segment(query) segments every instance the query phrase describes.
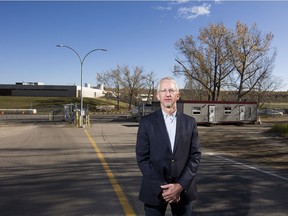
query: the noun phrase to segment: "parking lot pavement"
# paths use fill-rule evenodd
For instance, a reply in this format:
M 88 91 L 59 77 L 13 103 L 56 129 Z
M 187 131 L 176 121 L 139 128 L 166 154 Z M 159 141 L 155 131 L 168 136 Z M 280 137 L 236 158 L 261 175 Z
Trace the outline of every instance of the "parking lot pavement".
M 249 163 L 265 166 L 269 169 L 275 169 L 279 171 L 288 178 L 288 138 L 277 136 L 269 132 L 272 124 L 268 124 L 254 125 L 244 125 L 240 126 L 234 125 L 219 125 L 212 127 L 199 127 L 200 139 L 202 144 L 202 148 L 204 148 L 214 152 L 225 156 L 247 161 Z
M 98 158 L 82 128 L 71 127 L 64 125 L 24 125 L 4 126 L 0 127 L 0 215 L 11 216 L 42 216 L 67 215 L 71 216 L 88 215 L 124 215 L 121 205 L 105 173 Z
M 288 199 L 287 191 L 288 179 L 282 175 L 286 174 L 280 170 L 279 175 L 273 175 L 274 172 L 278 173 L 277 167 L 270 167 L 264 166 L 262 171 L 262 163 L 259 164 L 254 160 L 249 161 L 236 154 L 236 142 L 228 155 L 228 149 L 223 155 L 221 147 L 218 149 L 214 146 L 203 143 L 203 154 L 197 178 L 198 183 L 199 199 L 194 202 L 194 211 L 196 215 L 209 215 L 213 216 L 234 215 L 236 216 L 241 215 L 278 215 L 287 216 L 286 200 Z M 101 136 L 104 141 L 105 145 L 109 145 L 113 150 L 119 154 L 119 158 L 123 158 L 128 152 L 134 161 L 134 147 L 136 139 L 137 124 L 120 124 L 116 125 L 112 124 L 95 124 L 96 130 L 95 138 L 97 141 Z M 228 143 L 232 141 L 232 137 L 237 140 L 241 140 L 240 136 L 246 136 L 246 146 L 248 146 L 250 141 L 259 139 L 259 142 L 269 139 L 276 140 L 279 148 L 283 148 L 282 139 L 276 139 L 267 134 L 261 135 L 267 128 L 260 128 L 253 130 L 250 126 L 246 127 L 232 126 L 216 126 L 211 128 L 203 127 L 199 127 L 200 138 L 203 142 L 205 140 L 200 137 L 205 135 L 206 139 L 210 139 L 222 146 L 227 143 L 223 139 L 227 134 L 231 134 L 231 138 L 227 139 Z M 247 138 L 247 131 L 251 131 L 250 138 Z M 139 175 L 134 163 L 135 175 Z M 115 160 L 115 156 L 107 155 Z M 142 207 L 137 203 L 137 209 Z M 244 137 L 241 142 L 243 146 Z M 238 133 L 236 137 L 234 133 Z
M 247 215 L 251 216 L 258 215 L 288 216 L 287 203 L 288 196 L 286 192 L 288 188 L 288 179 L 283 179 L 248 167 L 243 164 L 235 163 L 222 157 L 218 157 L 212 154 L 206 154 L 204 150 L 199 170 L 197 178 L 199 198 L 194 203 L 194 211 L 197 216 L 204 216 Z
M 112 184 L 118 184 L 123 192 L 136 215 L 144 215 L 142 203 L 138 199 L 138 193 L 141 175 L 136 165 L 135 152 L 136 133 L 138 128 L 138 123 L 126 122 L 101 123 L 99 122 L 88 128 L 76 128 L 63 125 L 32 125 L 18 126 L 0 127 L 0 209 L 1 215 L 10 216 L 25 215 L 116 215 L 126 215 Z M 256 140 L 255 145 L 269 139 L 274 140 L 276 144 L 276 150 L 282 146 L 280 140 L 262 133 L 260 127 L 257 133 L 253 130 L 250 138 L 245 138 L 248 131 L 247 127 L 236 127 L 215 126 L 217 127 L 205 128 L 199 127 L 200 137 L 203 143 L 202 158 L 197 178 L 199 197 L 193 204 L 195 215 L 206 216 L 243 216 L 269 216 L 287 216 L 288 185 L 286 180 L 260 171 L 266 165 L 250 159 L 257 156 L 255 152 L 245 157 L 244 148 L 237 153 L 237 139 L 242 145 Z M 97 146 L 107 164 L 103 164 L 86 134 L 86 130 Z M 112 183 L 109 177 L 112 173 L 116 183 Z M 276 165 L 268 171 L 278 170 Z M 211 141 L 209 145 L 203 142 L 207 139 Z M 228 143 L 233 151 L 229 153 Z M 241 138 L 241 130 L 245 136 Z M 250 168 L 256 166 L 259 170 Z M 112 172 L 108 175 L 107 169 Z M 262 154 L 261 148 L 257 149 Z

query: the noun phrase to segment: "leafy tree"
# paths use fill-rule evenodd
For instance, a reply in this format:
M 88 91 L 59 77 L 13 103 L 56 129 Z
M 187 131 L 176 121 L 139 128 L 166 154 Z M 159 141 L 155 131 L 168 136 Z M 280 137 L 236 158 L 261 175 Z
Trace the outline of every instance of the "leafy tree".
M 206 28 L 201 28 L 197 43 L 192 36 L 187 36 L 183 39 L 180 39 L 176 44 L 176 49 L 184 56 L 185 60 L 176 59 L 177 64 L 174 68 L 174 74 L 178 75 L 181 74 L 185 76 L 191 83 L 195 82 L 195 87 L 199 84 L 201 85 L 201 89 L 205 89 L 208 96 L 208 100 L 218 100 L 221 88 L 225 87 L 225 80 L 229 74 L 233 71 L 234 67 L 230 61 L 229 54 L 226 47 L 227 41 L 231 35 L 230 31 L 222 24 L 211 24 Z
M 280 81 L 272 79 L 272 74 L 273 64 L 277 55 L 276 50 L 271 48 L 271 43 L 274 35 L 270 33 L 263 36 L 255 24 L 250 28 L 238 21 L 236 25 L 235 32 L 229 30 L 222 24 L 211 24 L 207 27 L 200 29 L 200 33 L 196 41 L 192 36 L 188 36 L 176 42 L 176 48 L 185 59 L 175 59 L 178 64 L 174 66 L 174 74 L 186 77 L 187 81 L 186 85 L 193 89 L 198 89 L 198 94 L 202 99 L 203 95 L 203 90 L 205 90 L 209 100 L 219 100 L 221 89 L 228 89 L 237 91 L 237 100 L 241 101 L 243 97 L 250 92 L 259 90 L 259 86 L 272 86 Z
M 241 101 L 242 97 L 257 87 L 257 88 L 266 82 L 271 78 L 272 73 L 273 65 L 276 55 L 276 50 L 271 50 L 271 44 L 273 37 L 272 33 L 267 34 L 263 36 L 259 30 L 257 29 L 257 25 L 255 24 L 250 28 L 246 25 L 238 21 L 236 25 L 236 29 L 235 32 L 228 42 L 229 51 L 231 60 L 235 68 L 235 73 L 231 74 L 230 78 L 231 80 L 230 84 L 233 88 L 237 90 L 238 94 L 238 101 Z

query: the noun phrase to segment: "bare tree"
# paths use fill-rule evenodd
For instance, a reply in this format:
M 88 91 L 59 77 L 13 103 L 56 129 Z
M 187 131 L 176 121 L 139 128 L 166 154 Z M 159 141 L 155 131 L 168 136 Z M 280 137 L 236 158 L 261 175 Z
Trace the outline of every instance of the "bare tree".
M 202 86 L 199 82 L 195 82 L 195 80 L 191 78 L 190 78 L 186 80 L 184 88 L 185 89 L 190 91 L 189 96 L 185 96 L 190 100 L 206 100 L 207 98 L 207 91 L 204 90 Z
M 269 95 L 276 90 L 281 87 L 282 83 L 283 83 L 282 80 L 277 77 L 276 77 L 273 76 L 268 79 L 264 78 L 259 80 L 259 81 L 254 88 L 254 90 L 250 92 L 252 96 L 257 103 L 258 107 L 263 107 L 265 103 L 265 98 Z
M 205 45 L 206 57 L 209 61 L 208 62 L 212 70 L 210 72 L 212 76 L 211 79 L 210 84 L 212 91 L 212 100 L 218 100 L 220 93 L 221 89 L 227 86 L 225 80 L 230 73 L 234 70 L 233 64 L 229 61 L 230 57 L 226 47 L 227 41 L 231 36 L 231 34 L 229 30 L 225 28 L 224 24 L 210 24 L 207 28 L 203 28 L 200 32 L 199 40 Z
M 145 77 L 146 82 L 145 86 L 148 90 L 147 98 L 148 98 L 147 102 L 150 103 L 153 101 L 154 101 L 155 93 L 155 76 L 154 72 L 152 72 L 148 73 Z
M 132 106 L 132 104 L 135 104 L 137 99 L 137 97 L 142 90 L 143 92 L 143 89 L 145 85 L 145 78 L 144 74 L 143 69 L 142 67 L 135 67 L 132 73 L 128 66 L 124 66 L 121 71 L 122 71 L 122 79 L 121 83 L 123 87 L 124 93 L 127 97 L 128 102 L 129 106 L 128 109 L 130 110 Z
M 193 79 L 202 86 L 202 88 L 206 90 L 208 96 L 208 100 L 218 100 L 221 88 L 223 88 L 225 83 L 224 81 L 234 68 L 233 64 L 229 60 L 229 54 L 226 47 L 227 41 L 231 35 L 230 31 L 222 24 L 212 24 L 205 28 L 201 29 L 198 39 L 199 46 L 195 41 L 192 36 L 187 36 L 183 39 L 180 39 L 176 44 L 176 49 L 185 57 L 185 61 L 175 59 L 178 64 L 174 68 L 174 74 L 178 75 L 181 74 L 185 76 L 189 80 Z
M 96 75 L 96 77 L 97 81 L 102 83 L 113 91 L 112 94 L 116 93 L 115 94 L 117 101 L 117 108 L 119 111 L 120 107 L 120 96 L 121 92 L 120 92 L 122 80 L 121 82 L 121 68 L 118 64 L 116 69 L 114 69 Z
M 145 88 L 149 87 L 149 94 L 154 93 L 154 86 L 155 76 L 153 72 L 148 74 L 144 74 L 144 69 L 141 67 L 135 67 L 132 72 L 128 66 L 122 66 L 117 65 L 117 68 L 112 70 L 97 74 L 96 78 L 99 82 L 103 83 L 108 87 L 112 89 L 116 95 L 118 110 L 119 108 L 120 101 L 127 101 L 129 105 L 128 109 L 131 110 L 132 104 L 136 104 L 139 100 L 138 96 Z
M 272 72 L 273 65 L 276 55 L 276 50 L 271 50 L 271 43 L 273 38 L 273 34 L 271 33 L 262 36 L 261 32 L 257 29 L 257 25 L 255 23 L 250 29 L 245 25 L 237 21 L 236 28 L 235 32 L 228 43 L 230 56 L 234 66 L 235 66 L 235 73 L 231 74 L 230 78 L 232 87 L 237 90 L 238 94 L 238 101 L 242 100 L 242 97 L 254 89 L 266 80 L 270 79 Z

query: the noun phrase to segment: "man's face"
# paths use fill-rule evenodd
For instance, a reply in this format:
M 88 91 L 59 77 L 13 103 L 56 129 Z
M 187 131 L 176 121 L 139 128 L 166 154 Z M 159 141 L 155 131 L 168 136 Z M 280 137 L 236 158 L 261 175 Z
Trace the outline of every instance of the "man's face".
M 162 80 L 162 82 L 160 84 L 160 90 L 161 91 L 157 92 L 157 99 L 160 101 L 161 105 L 167 108 L 170 108 L 174 106 L 175 106 L 176 109 L 176 102 L 179 98 L 179 93 L 176 89 L 175 83 L 173 81 L 169 80 Z

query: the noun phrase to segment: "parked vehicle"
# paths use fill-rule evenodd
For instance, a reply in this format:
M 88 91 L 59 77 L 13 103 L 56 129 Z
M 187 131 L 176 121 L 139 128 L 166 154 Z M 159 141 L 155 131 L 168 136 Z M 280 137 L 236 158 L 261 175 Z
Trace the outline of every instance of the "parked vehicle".
M 284 114 L 284 110 L 276 109 L 260 109 L 262 110 L 258 110 L 257 113 L 259 116 L 283 116 Z

